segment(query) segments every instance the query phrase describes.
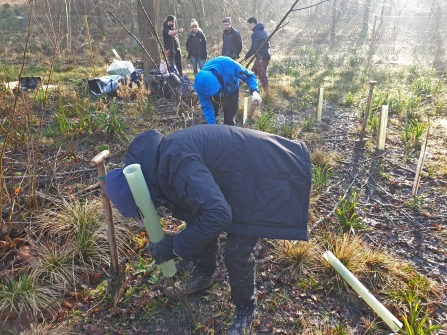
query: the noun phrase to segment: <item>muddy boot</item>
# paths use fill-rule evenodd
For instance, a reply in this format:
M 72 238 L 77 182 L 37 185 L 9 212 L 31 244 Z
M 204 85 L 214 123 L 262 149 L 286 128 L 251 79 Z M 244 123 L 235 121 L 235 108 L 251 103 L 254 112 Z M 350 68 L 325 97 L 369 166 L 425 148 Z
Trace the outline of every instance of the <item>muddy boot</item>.
M 182 299 L 186 296 L 198 292 L 203 291 L 207 289 L 212 286 L 213 272 L 201 271 L 194 267 L 192 271 L 188 273 L 181 279 L 175 282 L 173 286 L 167 287 L 164 290 L 165 295 L 172 300 L 178 300 Z
M 226 334 L 229 335 L 249 335 L 254 318 L 254 313 L 253 311 L 243 310 L 239 310 L 237 308 L 233 316 L 232 323 L 229 328 Z

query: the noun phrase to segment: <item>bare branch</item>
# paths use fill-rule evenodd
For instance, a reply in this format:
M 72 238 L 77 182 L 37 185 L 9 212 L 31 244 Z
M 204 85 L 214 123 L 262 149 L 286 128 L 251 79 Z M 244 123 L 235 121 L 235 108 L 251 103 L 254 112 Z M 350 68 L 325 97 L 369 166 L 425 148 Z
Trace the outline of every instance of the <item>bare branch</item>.
M 322 1 L 316 4 L 309 6 L 296 9 L 293 9 L 293 11 L 297 11 L 306 9 L 314 7 L 321 4 L 325 2 L 327 2 L 330 0 L 326 0 Z

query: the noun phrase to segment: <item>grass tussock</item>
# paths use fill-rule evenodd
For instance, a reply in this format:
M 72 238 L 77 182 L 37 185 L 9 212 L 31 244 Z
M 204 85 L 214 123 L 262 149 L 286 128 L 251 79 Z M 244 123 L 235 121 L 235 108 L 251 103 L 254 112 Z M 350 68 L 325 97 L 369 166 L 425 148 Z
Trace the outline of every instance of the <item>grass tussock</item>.
M 262 106 L 266 107 L 268 109 L 273 108 L 277 108 L 279 105 L 284 104 L 284 100 L 280 98 L 280 96 L 277 89 L 275 88 L 270 88 L 269 90 L 265 91 L 263 91 L 261 96 L 262 100 Z
M 346 234 L 340 236 L 332 234 L 327 234 L 322 242 L 326 250 L 330 250 L 346 268 L 354 274 L 363 274 L 367 268 L 362 253 L 365 247 L 363 240 L 358 235 Z M 331 274 L 331 276 L 338 276 L 332 266 L 327 262 L 323 263 L 326 272 Z
M 64 202 L 57 212 L 53 211 L 43 213 L 41 216 L 41 228 L 44 235 L 47 236 L 60 245 L 64 245 L 68 248 L 67 253 L 73 252 L 73 258 L 76 263 L 86 267 L 101 264 L 108 264 L 110 255 L 107 237 L 106 226 L 104 222 L 104 212 L 101 201 L 97 200 L 80 202 L 76 200 L 72 202 Z M 125 239 L 129 234 L 126 228 L 120 225 L 116 225 L 117 244 L 120 250 L 125 250 Z
M 53 302 L 56 296 L 56 293 L 52 287 L 48 287 L 43 285 L 38 282 L 36 277 L 28 273 L 20 273 L 16 276 L 7 278 L 0 282 L 0 312 L 6 312 L 18 315 L 24 312 L 31 312 L 35 315 L 37 315 L 48 305 Z
M 311 322 L 303 317 L 300 317 L 300 324 L 303 330 L 299 334 L 306 335 L 345 335 L 350 334 L 352 330 L 348 326 L 340 324 L 330 324 L 324 321 L 316 323 L 315 325 L 315 321 Z
M 320 148 L 316 148 L 316 149 L 311 151 L 310 154 L 311 163 L 314 165 L 325 166 L 334 167 L 335 165 L 334 157 L 334 153 L 329 151 L 326 151 Z
M 77 334 L 77 332 L 69 326 L 63 324 L 57 325 L 51 325 L 46 323 L 43 323 L 39 324 L 33 325 L 21 332 L 20 334 L 25 335 L 58 335 L 62 334 L 67 335 L 72 335 Z
M 298 279 L 303 274 L 311 273 L 318 262 L 319 257 L 322 253 L 322 250 L 319 244 L 316 240 L 311 240 L 307 242 L 303 241 L 295 241 L 281 240 L 279 241 L 272 241 L 271 243 L 273 247 L 272 251 L 279 261 L 285 265 L 284 272 L 288 274 L 293 279 Z
M 52 287 L 58 291 L 65 292 L 69 287 L 73 287 L 78 281 L 77 273 L 79 273 L 84 269 L 75 262 L 78 250 L 75 244 L 67 243 L 61 246 L 51 242 L 44 244 L 37 242 L 33 242 L 31 247 L 35 255 L 37 255 L 36 261 L 30 266 L 32 274 L 45 286 Z
M 298 96 L 297 89 L 294 84 L 288 83 L 283 83 L 283 84 L 278 86 L 277 90 L 279 95 L 280 95 L 285 99 L 296 99 Z

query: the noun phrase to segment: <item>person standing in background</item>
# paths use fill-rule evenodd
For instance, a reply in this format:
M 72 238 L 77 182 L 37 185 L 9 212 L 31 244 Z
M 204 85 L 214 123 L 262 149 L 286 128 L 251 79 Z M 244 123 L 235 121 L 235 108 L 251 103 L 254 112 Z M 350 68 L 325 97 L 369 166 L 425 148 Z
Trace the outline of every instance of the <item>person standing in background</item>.
M 182 68 L 182 64 L 180 46 L 178 35 L 183 32 L 183 28 L 175 29 L 175 25 L 176 19 L 174 15 L 168 15 L 167 18 L 163 24 L 163 35 L 164 49 L 168 51 L 168 58 L 169 62 L 177 67 L 178 73 L 181 77 L 183 75 Z
M 188 53 L 188 59 L 190 59 L 193 67 L 194 74 L 196 75 L 198 71 L 198 65 L 202 69 L 205 63 L 207 56 L 207 43 L 206 38 L 202 30 L 199 26 L 197 21 L 193 18 L 191 21 L 191 30 L 187 38 L 186 45 L 186 49 Z
M 227 17 L 222 20 L 224 29 L 222 36 L 223 41 L 222 50 L 222 56 L 227 56 L 235 60 L 239 58 L 239 55 L 242 49 L 242 41 L 240 33 L 235 29 L 232 26 L 231 18 Z
M 257 22 L 256 18 L 251 17 L 247 20 L 249 29 L 253 32 L 252 35 L 252 41 L 250 49 L 247 53 L 244 58 L 245 61 L 255 53 L 256 60 L 252 68 L 252 70 L 261 82 L 262 86 L 264 90 L 268 90 L 269 82 L 268 84 L 267 70 L 269 62 L 271 57 L 269 49 L 270 49 L 270 43 L 266 42 L 261 48 L 261 46 L 268 37 L 269 36 L 268 32 L 265 28 L 264 24 Z

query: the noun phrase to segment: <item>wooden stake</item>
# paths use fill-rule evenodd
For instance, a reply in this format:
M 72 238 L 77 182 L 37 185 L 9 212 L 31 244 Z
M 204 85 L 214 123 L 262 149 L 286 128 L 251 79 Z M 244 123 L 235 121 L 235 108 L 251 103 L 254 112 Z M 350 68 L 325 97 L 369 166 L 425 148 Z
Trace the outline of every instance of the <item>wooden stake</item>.
M 248 123 L 248 119 L 247 119 L 249 107 L 249 97 L 245 97 L 244 99 L 244 103 L 243 120 L 243 124 L 245 128 L 245 123 L 249 124 Z
M 388 106 L 386 105 L 382 105 L 381 108 L 379 126 L 378 134 L 377 147 L 378 150 L 384 150 L 385 146 L 386 134 L 388 115 Z
M 323 99 L 324 88 L 320 88 L 319 90 L 317 106 L 316 113 L 316 120 L 317 122 L 321 122 L 322 115 Z
M 362 139 L 364 138 L 365 131 L 367 124 L 368 119 L 369 117 L 370 105 L 372 98 L 374 87 L 377 82 L 375 81 L 370 81 L 370 88 L 365 110 L 364 120 L 363 120 L 361 132 L 359 141 L 357 141 L 355 147 L 358 149 L 363 149 L 365 144 L 366 140 Z
M 95 64 L 94 56 L 92 48 L 91 40 L 90 36 L 88 23 L 87 16 L 84 16 L 84 19 L 88 40 L 90 52 L 92 64 L 95 75 L 96 75 L 96 71 Z
M 415 197 L 417 193 L 419 185 L 420 180 L 420 176 L 423 169 L 423 166 L 426 154 L 428 140 L 429 134 L 429 128 L 427 131 L 425 142 L 421 147 L 421 150 L 419 159 L 416 171 L 415 179 L 414 179 L 412 191 L 412 197 Z
M 371 59 L 372 55 L 373 48 L 375 36 L 376 23 L 377 19 L 377 15 L 375 15 L 374 19 L 373 28 L 372 32 L 370 45 L 368 59 L 367 66 L 371 65 L 370 64 Z

